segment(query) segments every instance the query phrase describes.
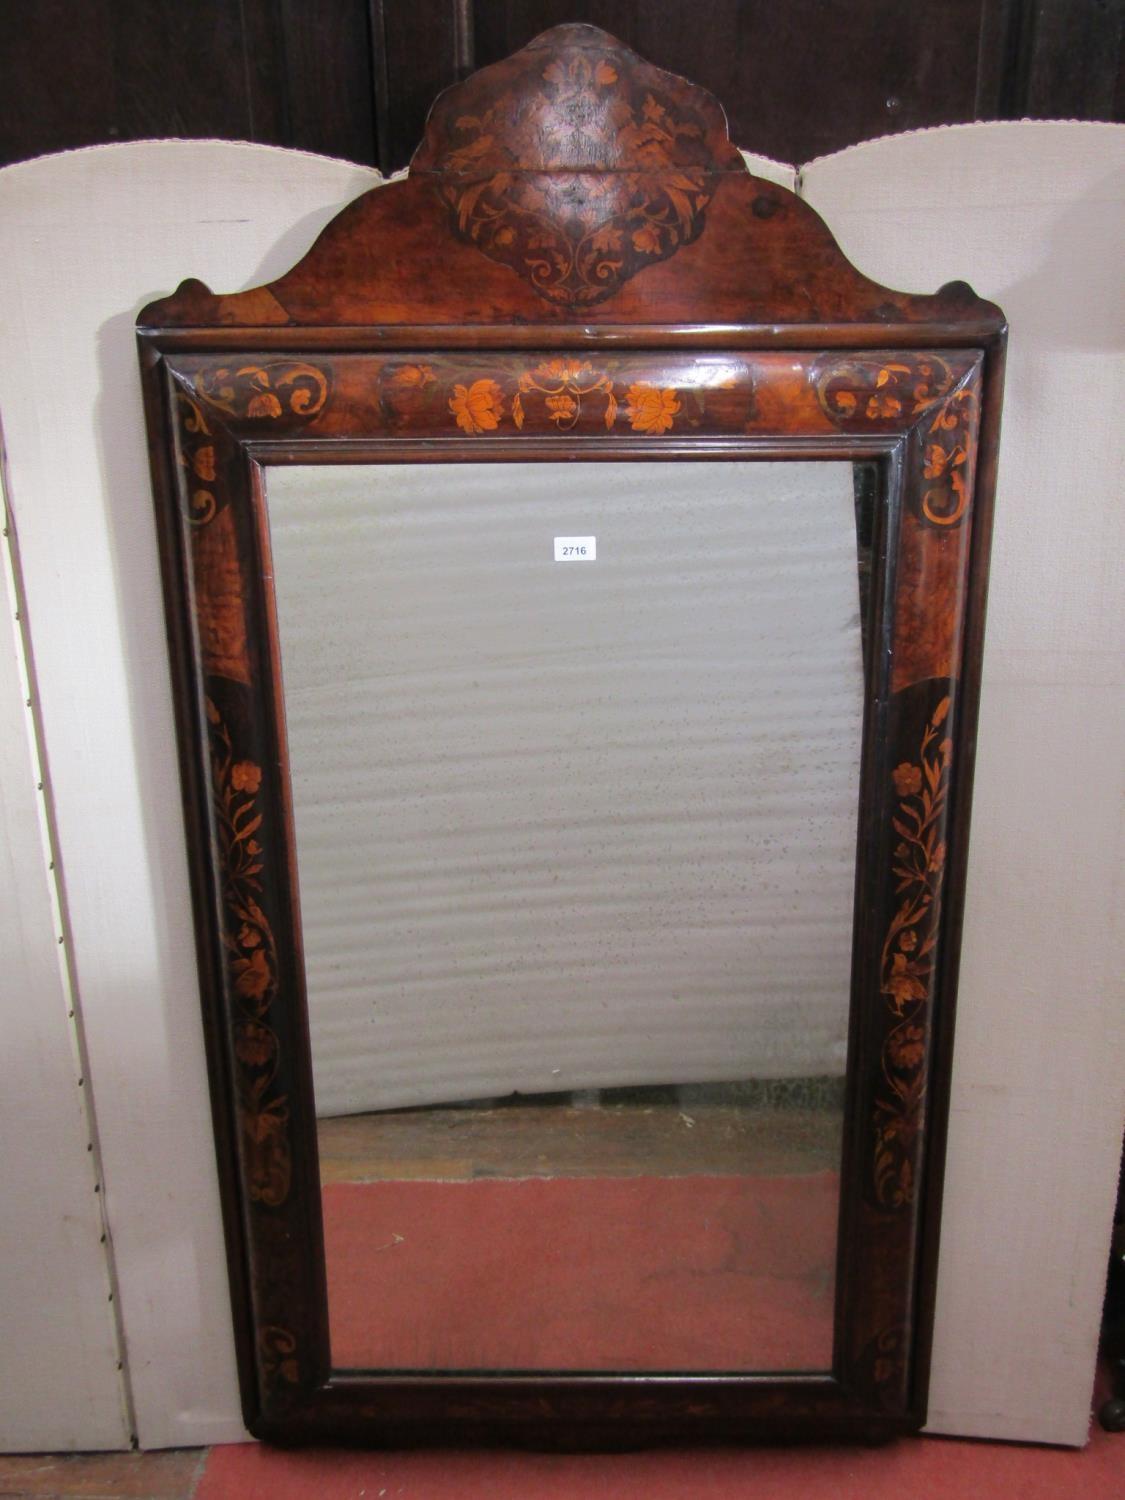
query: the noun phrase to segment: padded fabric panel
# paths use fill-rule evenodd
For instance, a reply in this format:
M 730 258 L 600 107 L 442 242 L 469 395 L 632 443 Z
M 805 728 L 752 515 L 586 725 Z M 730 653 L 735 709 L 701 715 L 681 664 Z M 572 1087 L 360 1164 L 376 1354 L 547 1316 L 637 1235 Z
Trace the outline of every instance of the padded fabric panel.
M 8 492 L 17 531 L 80 1009 L 87 1046 L 137 1431 L 144 1447 L 224 1441 L 241 1435 L 201 1027 L 159 575 L 134 335 L 138 308 L 193 273 L 220 290 L 256 284 L 293 264 L 341 205 L 380 179 L 368 169 L 274 148 L 216 142 L 158 142 L 89 148 L 0 170 L 0 411 L 8 463 Z M 59 1300 L 50 1279 L 40 1276 L 32 1303 L 23 1300 L 20 1362 L 50 1349 L 57 1391 L 72 1389 L 72 1371 L 86 1356 L 75 1324 L 71 1341 L 58 1337 Z M 61 1395 L 31 1426 L 12 1428 L 8 1440 L 16 1447 L 64 1448 L 98 1440 Z M 66 1232 L 64 1179 L 89 1167 L 85 1159 L 66 1168 L 43 1152 L 41 1190 L 56 1207 L 58 1234 Z M 13 1113 L 32 1118 L 36 1075 L 16 1062 L 5 1084 Z M 74 1075 L 63 1025 L 50 1042 L 68 1053 L 51 1065 Z M 50 985 L 23 997 L 28 1006 L 58 1004 Z M 57 949 L 36 960 L 57 974 Z M 29 941 L 54 943 L 29 929 Z
M 1002 306 L 1011 324 L 964 938 L 930 1416 L 934 1431 L 1077 1444 L 1085 1441 L 1125 1108 L 1125 1008 L 1122 991 L 1125 854 L 1121 769 L 1125 759 L 1125 423 L 1125 301 L 1121 287 L 1121 246 L 1125 241 L 1125 128 L 1114 125 L 1026 122 L 951 127 L 867 143 L 806 167 L 803 189 L 860 269 L 891 284 L 930 287 L 959 276 Z

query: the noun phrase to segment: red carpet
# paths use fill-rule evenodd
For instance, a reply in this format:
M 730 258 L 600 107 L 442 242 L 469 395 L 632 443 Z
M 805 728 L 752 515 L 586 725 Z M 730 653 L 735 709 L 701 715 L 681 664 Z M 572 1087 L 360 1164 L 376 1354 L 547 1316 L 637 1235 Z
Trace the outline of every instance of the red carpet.
M 1089 1448 L 1077 1451 L 935 1439 L 906 1439 L 884 1448 L 706 1449 L 595 1455 L 437 1451 L 274 1450 L 251 1443 L 215 1448 L 209 1455 L 194 1500 L 958 1500 L 1119 1500 L 1125 1493 L 1125 1435 L 1107 1435 L 1095 1426 Z M 487 1318 L 472 1306 L 484 1268 L 466 1281 L 456 1268 L 460 1257 L 448 1246 L 451 1229 L 459 1236 L 464 1257 L 506 1224 L 515 1236 L 514 1260 L 529 1276 L 534 1264 L 525 1257 L 536 1242 L 553 1256 L 554 1270 L 542 1270 L 520 1289 L 519 1306 L 545 1295 L 545 1286 L 577 1288 L 578 1268 L 559 1273 L 568 1258 L 597 1251 L 601 1265 L 613 1270 L 608 1248 L 623 1236 L 651 1257 L 669 1227 L 663 1217 L 644 1219 L 648 1188 L 643 1181 L 627 1194 L 621 1181 L 569 1179 L 566 1183 L 388 1184 L 389 1195 L 369 1194 L 366 1227 L 357 1230 L 368 1268 L 368 1296 L 396 1295 L 405 1274 L 382 1265 L 407 1243 L 369 1254 L 397 1233 L 418 1238 L 413 1280 L 420 1287 L 419 1267 L 428 1266 L 434 1280 L 427 1346 L 435 1352 L 434 1308 L 469 1319 L 477 1337 L 490 1336 L 491 1320 L 502 1314 L 505 1341 L 519 1336 L 494 1296 Z M 732 1284 L 737 1242 L 722 1227 L 734 1179 L 676 1179 L 682 1186 L 681 1221 L 674 1224 L 675 1256 L 690 1252 L 698 1275 L 676 1282 L 676 1296 L 662 1298 L 661 1346 L 678 1297 L 697 1282 Z M 363 1297 L 339 1301 L 334 1310 L 360 1344 L 377 1329 L 389 1347 L 419 1348 L 422 1342 L 403 1321 L 376 1319 Z M 352 1211 L 347 1199 L 356 1189 L 327 1189 L 326 1204 L 336 1255 L 358 1256 L 360 1248 L 340 1221 Z M 555 1197 L 542 1189 L 573 1186 L 569 1215 L 552 1205 L 547 1226 L 539 1218 L 539 1205 Z M 780 1193 L 758 1198 L 762 1215 L 790 1211 L 782 1179 L 773 1179 Z M 629 1323 L 644 1314 L 635 1307 L 617 1320 L 615 1337 L 639 1338 Z M 575 1351 L 565 1328 L 552 1321 L 552 1345 Z M 585 1297 L 580 1304 L 586 1348 L 594 1321 Z M 648 1276 L 670 1267 L 672 1249 L 647 1265 Z M 808 1203 L 805 1208 L 822 1232 L 831 1219 L 822 1200 L 818 1219 Z M 639 1274 L 623 1289 L 644 1298 L 647 1279 Z M 418 1288 L 410 1293 L 416 1313 L 430 1301 Z M 691 1189 L 713 1188 L 708 1210 Z M 488 1227 L 472 1222 L 478 1205 L 491 1216 Z M 426 1248 L 425 1236 L 440 1230 L 444 1243 Z M 536 1351 L 549 1347 L 541 1330 L 533 1341 Z M 831 1185 L 816 1177 L 824 1199 L 831 1199 Z M 773 1264 L 770 1279 L 787 1269 Z
M 332 1184 L 323 1189 L 333 1364 L 338 1367 L 434 1369 L 828 1369 L 831 1362 L 832 1280 L 838 1177 L 826 1172 L 792 1177 L 579 1178 Z
M 511 1452 L 369 1452 L 314 1450 L 290 1453 L 247 1444 L 213 1449 L 194 1500 L 1119 1500 L 1125 1492 L 1125 1437 L 1095 1430 L 1089 1449 L 1077 1451 L 935 1439 L 906 1439 L 882 1449 L 848 1448 L 672 1451 L 613 1455 L 554 1455 Z

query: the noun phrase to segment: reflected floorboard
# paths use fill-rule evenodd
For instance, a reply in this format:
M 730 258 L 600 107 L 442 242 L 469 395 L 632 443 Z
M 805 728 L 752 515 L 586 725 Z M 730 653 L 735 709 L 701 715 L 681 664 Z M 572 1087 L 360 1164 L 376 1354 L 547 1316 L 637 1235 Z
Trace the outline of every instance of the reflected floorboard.
M 493 1177 L 612 1176 L 722 1174 L 797 1175 L 839 1168 L 842 1120 L 839 1108 L 802 1107 L 716 1102 L 680 1089 L 673 1098 L 655 1098 L 656 1091 L 608 1091 L 577 1103 L 572 1095 L 498 1102 L 491 1106 L 442 1106 L 324 1119 L 318 1123 L 321 1176 L 324 1183 L 428 1179 L 465 1180 Z

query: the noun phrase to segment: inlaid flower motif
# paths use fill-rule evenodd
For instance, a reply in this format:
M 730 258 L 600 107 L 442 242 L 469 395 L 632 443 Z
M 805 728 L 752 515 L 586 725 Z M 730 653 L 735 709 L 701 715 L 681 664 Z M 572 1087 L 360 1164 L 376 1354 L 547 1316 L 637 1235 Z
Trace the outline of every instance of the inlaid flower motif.
M 247 1022 L 236 1028 L 235 1053 L 241 1061 L 251 1068 L 261 1068 L 272 1062 L 274 1051 L 274 1038 L 269 1029 L 255 1022 Z
M 638 98 L 632 87 L 621 88 L 616 65 L 583 45 L 550 60 L 535 79 L 529 72 L 519 83 L 516 108 L 511 94 L 486 101 L 474 81 L 462 86 L 463 110 L 446 126 L 439 110 L 420 152 L 420 165 L 435 172 L 437 190 L 450 211 L 455 233 L 494 261 L 515 270 L 537 294 L 555 305 L 577 309 L 603 302 L 640 271 L 671 256 L 699 236 L 720 168 L 731 164 L 732 149 L 671 94 L 655 88 Z M 577 195 L 567 181 L 571 173 L 583 173 L 582 192 Z
M 663 389 L 635 384 L 628 389 L 626 412 L 633 430 L 658 435 L 672 428 L 675 416 L 682 410 L 677 394 L 674 389 Z
M 399 387 L 407 389 L 415 388 L 422 389 L 436 382 L 432 367 L 428 364 L 420 363 L 407 363 L 396 368 L 390 376 L 391 383 Z
M 911 1025 L 903 1028 L 895 1034 L 890 1043 L 888 1049 L 891 1061 L 900 1068 L 910 1069 L 918 1066 L 923 1059 L 925 1050 L 925 1033 L 921 1026 Z
M 866 409 L 866 414 L 870 419 L 890 418 L 898 415 L 902 409 L 902 402 L 888 392 L 878 391 L 869 398 Z
M 232 972 L 236 991 L 245 998 L 253 1000 L 261 1000 L 271 986 L 272 978 L 266 955 L 262 947 L 252 949 L 248 957 L 235 959 L 232 964 Z
M 261 768 L 251 761 L 242 761 L 236 763 L 231 767 L 230 776 L 232 786 L 235 790 L 254 795 L 259 790 L 261 782 Z
M 449 406 L 460 428 L 467 433 L 476 434 L 497 429 L 503 413 L 503 398 L 500 386 L 493 379 L 480 379 L 467 386 L 455 384 Z
M 549 395 L 544 403 L 554 422 L 561 423 L 575 416 L 578 409 L 578 404 L 572 396 L 565 394 Z
M 919 766 L 908 762 L 903 762 L 893 771 L 892 776 L 896 791 L 900 797 L 904 797 L 916 794 L 920 791 L 922 784 L 922 771 Z
M 282 410 L 282 406 L 276 395 L 269 391 L 265 391 L 255 395 L 251 398 L 247 406 L 246 413 L 248 417 L 280 417 Z
M 592 374 L 592 367 L 589 362 L 576 359 L 553 358 L 539 365 L 529 378 L 531 382 L 537 381 L 544 383 L 556 382 L 563 385 L 574 384 Z
M 900 801 L 891 822 L 898 837 L 892 866 L 897 901 L 886 932 L 881 959 L 881 992 L 890 998 L 889 1008 L 897 1023 L 882 1046 L 884 1089 L 875 1105 L 879 1116 L 874 1163 L 876 1192 L 883 1206 L 900 1207 L 913 1201 L 914 1183 L 911 1155 L 922 1117 L 926 1087 L 924 1069 L 927 1001 L 936 975 L 936 955 L 940 936 L 942 887 L 947 850 L 942 834 L 947 811 L 952 742 L 938 737 L 952 705 L 946 695 L 937 704 L 923 729 L 917 762 L 903 761 L 891 774 Z
M 276 1206 L 285 1202 L 291 1186 L 291 1162 L 285 1099 L 271 1092 L 279 1056 L 279 1041 L 266 1020 L 278 990 L 278 954 L 267 911 L 261 906 L 264 850 L 255 835 L 261 829 L 264 816 L 255 803 L 262 781 L 262 768 L 251 759 L 236 759 L 232 737 L 215 702 L 206 697 L 204 705 L 210 731 L 214 824 L 222 873 L 223 924 L 222 941 L 228 957 L 228 982 L 238 1014 L 232 1020 L 232 1039 L 240 1099 L 240 1117 L 247 1151 L 245 1162 L 251 1202 Z
M 656 255 L 660 253 L 661 247 L 660 235 L 651 224 L 644 224 L 632 233 L 632 242 L 634 249 L 642 253 Z
M 618 407 L 611 380 L 604 372 L 596 370 L 588 361 L 572 358 L 556 357 L 520 374 L 517 391 L 512 400 L 511 415 L 516 428 L 522 430 L 528 420 L 533 426 L 541 423 L 538 398 L 542 397 L 542 410 L 559 432 L 574 430 L 583 414 L 583 405 L 587 398 L 604 399 L 603 420 L 607 429 L 611 431 Z
M 884 984 L 884 990 L 893 995 L 899 1010 L 909 1001 L 925 999 L 927 992 L 926 986 L 922 981 L 917 968 L 902 951 L 893 954 L 891 971 Z
M 927 447 L 925 451 L 925 463 L 923 473 L 926 478 L 939 478 L 943 476 L 951 460 L 951 455 L 939 445 L 933 444 Z
M 197 449 L 193 455 L 191 461 L 194 472 L 200 479 L 211 483 L 216 479 L 215 450 L 212 444 L 207 444 Z

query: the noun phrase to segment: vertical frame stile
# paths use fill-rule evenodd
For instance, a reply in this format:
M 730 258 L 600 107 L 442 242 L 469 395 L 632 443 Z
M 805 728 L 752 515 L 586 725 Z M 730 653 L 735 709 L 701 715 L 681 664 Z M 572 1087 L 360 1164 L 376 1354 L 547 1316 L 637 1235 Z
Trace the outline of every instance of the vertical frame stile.
M 870 1084 L 866 1081 L 863 1061 L 869 1045 L 871 955 L 877 945 L 876 911 L 869 895 L 877 872 L 878 792 L 883 761 L 879 748 L 887 744 L 897 554 L 904 471 L 905 441 L 900 437 L 885 455 L 872 541 L 872 587 L 869 608 L 870 647 L 867 670 L 857 816 L 857 841 L 844 1131 L 841 1166 L 841 1184 L 862 1181 L 870 1152 Z M 842 1191 L 838 1217 L 834 1370 L 847 1394 L 857 1388 L 857 1370 L 850 1353 L 865 1342 L 863 1332 L 857 1328 L 857 1279 L 861 1276 L 863 1236 L 859 1193 Z M 860 1390 L 860 1400 L 870 1394 Z
M 972 535 L 967 560 L 961 623 L 961 682 L 958 747 L 959 771 L 951 799 L 945 958 L 930 1051 L 933 1099 L 927 1138 L 928 1171 L 922 1234 L 915 1276 L 919 1312 L 913 1399 L 923 1412 L 926 1408 L 934 1327 L 946 1146 L 948 1130 L 961 943 L 965 906 L 970 821 L 975 767 L 990 558 L 995 514 L 995 498 L 1006 354 L 1006 328 L 1000 325 L 983 344 L 979 383 L 980 396 L 976 464 L 973 479 Z
M 255 1355 L 254 1315 L 250 1290 L 250 1250 L 243 1213 L 244 1185 L 238 1164 L 234 1095 L 225 1041 L 227 1029 L 219 974 L 214 897 L 215 862 L 209 827 L 209 781 L 205 767 L 206 742 L 200 709 L 201 688 L 189 554 L 182 517 L 174 412 L 177 389 L 159 340 L 140 330 L 138 338 L 144 408 L 155 503 L 156 528 L 165 601 L 165 619 L 181 781 L 188 869 L 193 909 L 204 1043 L 208 1068 L 219 1193 L 225 1234 L 233 1332 L 243 1417 L 250 1428 L 261 1418 L 261 1407 Z

